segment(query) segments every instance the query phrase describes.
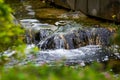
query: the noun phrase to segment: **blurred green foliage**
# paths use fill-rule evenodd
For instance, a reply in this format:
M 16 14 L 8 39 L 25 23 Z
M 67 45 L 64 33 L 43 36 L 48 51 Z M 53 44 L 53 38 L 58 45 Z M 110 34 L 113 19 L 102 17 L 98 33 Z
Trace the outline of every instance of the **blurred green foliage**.
M 2 69 L 1 74 L 1 80 L 120 80 L 119 75 L 118 77 L 114 77 L 111 73 L 107 72 L 101 72 L 101 68 L 93 64 L 91 67 L 87 67 L 87 66 L 83 68 L 84 67 L 76 66 L 45 66 L 45 65 L 37 67 L 33 66 L 22 66 L 18 68 L 19 67 L 15 67 L 8 70 Z
M 11 46 L 17 46 L 17 45 L 22 43 L 22 40 L 20 40 L 24 37 L 23 36 L 24 31 L 21 29 L 19 24 L 15 24 L 15 20 L 16 21 L 14 17 L 13 17 L 11 13 L 12 13 L 12 9 L 7 5 L 3 3 L 5 2 L 2 0 L 0 0 L 0 52 L 1 52 L 8 49 L 9 48 L 11 48 Z

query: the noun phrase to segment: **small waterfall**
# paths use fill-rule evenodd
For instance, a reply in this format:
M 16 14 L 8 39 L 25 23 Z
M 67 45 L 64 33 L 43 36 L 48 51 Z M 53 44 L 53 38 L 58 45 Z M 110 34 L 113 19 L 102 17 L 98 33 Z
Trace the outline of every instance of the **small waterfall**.
M 83 46 L 90 45 L 96 45 L 109 46 L 110 44 L 110 38 L 113 33 L 108 30 L 109 29 L 102 28 L 90 28 L 92 29 L 77 30 L 69 33 L 69 32 L 64 34 L 60 33 L 62 34 L 58 33 L 60 34 L 54 34 L 54 35 L 50 37 L 45 39 L 43 42 L 43 44 L 39 44 L 37 45 L 41 48 L 43 48 L 44 45 L 44 49 L 52 49 L 50 48 L 55 49 L 61 48 L 70 49 L 75 49 Z M 94 31 L 92 30 L 94 29 Z M 45 46 L 46 44 L 46 48 Z M 52 44 L 49 44 L 50 43 Z
M 56 49 L 64 49 L 65 48 L 64 44 L 64 40 L 59 36 L 55 36 L 54 39 L 54 44 Z
M 26 43 L 28 44 L 35 43 L 33 44 L 38 44 L 38 42 L 39 42 L 48 36 L 53 33 L 53 31 L 57 29 L 57 27 L 56 26 L 44 23 L 44 24 L 39 22 L 37 19 L 24 19 L 19 21 L 21 22 L 23 28 L 26 30 Z
M 32 43 L 37 44 L 39 43 L 39 42 L 47 37 L 52 33 L 53 33 L 51 30 L 47 29 L 40 29 L 39 32 L 38 32 L 33 35 L 34 37 L 34 42 Z
M 110 39 L 113 33 L 109 30 L 105 28 L 97 28 L 93 27 L 89 28 L 85 28 L 85 27 L 75 22 L 70 21 L 66 21 L 61 23 L 56 22 L 56 24 L 60 24 L 58 25 L 57 26 L 44 23 L 40 23 L 38 20 L 32 19 L 23 19 L 25 20 L 21 20 L 21 22 L 23 26 L 26 30 L 26 34 L 27 42 L 28 44 L 33 43 L 37 45 L 38 45 L 38 47 L 45 50 L 46 49 L 75 49 L 83 46 L 90 45 L 96 45 L 109 46 L 110 44 Z

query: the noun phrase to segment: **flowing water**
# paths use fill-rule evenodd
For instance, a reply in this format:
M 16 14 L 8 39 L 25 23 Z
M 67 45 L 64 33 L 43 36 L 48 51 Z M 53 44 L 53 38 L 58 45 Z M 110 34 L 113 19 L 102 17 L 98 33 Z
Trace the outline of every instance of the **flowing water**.
M 57 61 L 58 62 L 62 61 L 63 64 L 71 65 L 74 64 L 78 64 L 82 66 L 85 66 L 86 63 L 90 63 L 95 61 L 99 62 L 103 62 L 108 61 L 111 57 L 115 59 L 120 59 L 120 55 L 116 53 L 113 54 L 113 52 L 107 48 L 111 46 L 110 41 L 114 33 L 114 32 L 106 28 L 94 27 L 95 26 L 87 27 L 84 26 L 80 23 L 78 23 L 72 20 L 62 20 L 54 21 L 54 25 L 53 23 L 51 24 L 41 20 L 37 20 L 35 17 L 35 13 L 34 9 L 31 9 L 35 6 L 25 3 L 25 1 L 23 0 L 21 0 L 19 3 L 22 8 L 20 11 L 15 13 L 15 16 L 18 20 L 22 26 L 26 31 L 26 43 L 28 46 L 27 50 L 31 50 L 34 46 L 36 46 L 40 48 L 40 51 L 35 53 L 36 54 L 30 54 L 29 51 L 26 53 L 27 57 L 21 61 L 17 61 L 13 59 L 8 65 L 16 65 L 14 64 L 21 65 L 29 63 L 33 63 L 36 65 L 41 65 L 45 63 L 51 64 Z

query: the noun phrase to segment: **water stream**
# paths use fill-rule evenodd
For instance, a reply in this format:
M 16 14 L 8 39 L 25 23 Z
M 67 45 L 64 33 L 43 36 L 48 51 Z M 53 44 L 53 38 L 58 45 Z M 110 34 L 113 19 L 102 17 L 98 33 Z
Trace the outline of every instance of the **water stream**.
M 110 39 L 114 33 L 115 32 L 113 32 L 106 28 L 94 27 L 92 26 L 88 28 L 72 20 L 59 20 L 57 21 L 53 24 L 45 23 L 41 23 L 44 21 L 37 20 L 35 17 L 35 13 L 31 5 L 25 4 L 23 6 L 29 16 L 30 17 L 24 18 L 23 16 L 18 19 L 23 28 L 26 30 L 26 44 L 28 45 L 28 49 L 29 51 L 32 47 L 36 46 L 40 48 L 40 51 L 35 54 L 26 53 L 26 58 L 21 61 L 14 60 L 13 57 L 10 63 L 6 65 L 24 65 L 28 63 L 33 63 L 36 65 L 41 65 L 45 63 L 51 63 L 62 61 L 62 63 L 70 65 L 75 64 L 80 64 L 81 66 L 85 66 L 86 63 L 90 63 L 95 61 L 100 62 L 108 61 L 111 57 L 116 59 L 120 59 L 120 55 L 115 53 L 114 55 L 111 51 L 112 50 L 108 50 L 108 48 L 105 48 L 110 46 Z M 32 46 L 33 45 L 35 46 Z

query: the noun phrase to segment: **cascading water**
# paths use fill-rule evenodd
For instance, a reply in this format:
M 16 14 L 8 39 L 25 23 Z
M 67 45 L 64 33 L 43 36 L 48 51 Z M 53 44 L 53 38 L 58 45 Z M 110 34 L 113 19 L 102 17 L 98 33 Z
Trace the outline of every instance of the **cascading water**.
M 32 21 L 28 20 L 28 22 L 25 20 L 25 22 L 23 22 L 24 20 L 21 20 L 23 25 L 23 26 L 27 26 L 25 28 L 28 26 L 30 27 L 27 30 L 29 34 L 30 38 L 30 40 L 35 40 L 31 43 L 36 43 L 36 42 L 38 43 L 39 41 L 39 44 L 36 44 L 42 49 L 58 49 L 62 48 L 67 49 L 73 49 L 78 48 L 82 46 L 91 45 L 101 45 L 105 46 L 110 45 L 110 38 L 112 35 L 114 33 L 109 30 L 104 28 L 88 28 L 88 29 L 83 27 L 83 26 L 74 22 L 71 22 L 70 20 L 69 24 L 67 20 L 66 22 L 67 24 L 63 26 L 62 24 L 62 26 L 58 26 L 46 24 L 38 23 L 34 22 L 34 20 Z M 29 25 L 30 23 L 32 25 Z M 25 24 L 29 24 L 27 25 Z
M 35 54 L 30 54 L 29 51 L 31 48 L 27 51 L 28 53 L 26 55 L 27 57 L 21 61 L 12 60 L 8 65 L 24 65 L 28 63 L 32 63 L 36 65 L 41 65 L 46 63 L 50 65 L 54 65 L 52 64 L 57 61 L 60 62 L 62 62 L 62 64 L 72 65 L 74 64 L 78 64 L 82 66 L 85 66 L 85 63 L 90 63 L 94 61 L 102 62 L 107 61 L 108 61 L 111 56 L 115 56 L 116 59 L 116 56 L 119 60 L 119 55 L 111 54 L 113 53 L 109 50 L 103 47 L 109 45 L 109 40 L 113 33 L 107 29 L 103 28 L 85 28 L 81 25 L 74 22 L 71 22 L 61 26 L 50 25 L 48 24 L 43 24 L 39 22 L 36 23 L 36 20 L 32 19 L 30 20 L 21 20 L 21 23 L 26 30 L 30 30 L 32 32 L 27 35 L 31 35 L 32 33 L 32 37 L 29 37 L 32 42 L 33 43 L 40 47 L 42 50 L 38 52 L 34 55 Z M 31 26 L 26 26 L 28 23 L 33 25 Z M 36 42 L 37 40 L 37 44 Z
M 89 46 L 82 47 L 75 49 L 67 50 L 63 49 L 49 50 L 44 51 L 40 51 L 37 53 L 35 54 L 37 55 L 31 54 L 27 54 L 27 57 L 21 61 L 18 61 L 14 60 L 10 63 L 6 65 L 10 65 L 8 66 L 12 65 L 16 65 L 14 64 L 21 65 L 26 65 L 28 63 L 32 63 L 36 65 L 41 65 L 46 63 L 50 65 L 53 65 L 51 64 L 56 62 L 54 61 L 62 62 L 62 64 L 72 65 L 74 64 L 78 64 L 82 66 L 85 66 L 85 63 L 90 63 L 94 61 L 98 61 L 99 62 L 104 61 L 102 62 L 109 60 L 109 58 L 111 55 L 111 53 L 110 52 L 105 50 L 100 47 L 102 46 L 96 45 L 87 45 Z
M 85 66 L 85 63 L 87 63 L 95 61 L 105 61 L 109 60 L 109 57 L 113 56 L 113 55 L 119 59 L 120 59 L 120 55 L 116 53 L 114 54 L 109 50 L 108 50 L 103 47 L 111 45 L 110 44 L 110 39 L 114 33 L 109 30 L 105 28 L 92 27 L 86 28 L 80 24 L 75 22 L 76 21 L 63 20 L 65 21 L 58 21 L 53 25 L 47 23 L 43 23 L 40 21 L 36 19 L 32 19 L 31 18 L 27 19 L 24 19 L 20 20 L 20 22 L 22 26 L 26 31 L 26 42 L 28 45 L 26 52 L 26 58 L 20 61 L 19 61 L 12 59 L 10 63 L 6 65 L 16 65 L 16 64 L 20 65 L 24 65 L 30 62 L 31 63 L 33 63 L 37 65 L 41 65 L 45 63 L 50 63 L 57 61 L 61 61 L 65 64 L 69 64 L 70 65 L 76 63 L 82 65 L 80 66 Z M 36 47 L 37 45 L 41 50 L 34 55 L 35 54 L 30 54 L 29 51 L 33 46 L 34 48 L 33 43 Z M 30 9 L 33 8 L 29 5 L 24 5 L 25 9 L 28 11 L 28 15 L 34 16 L 34 10 Z M 14 54 L 13 52 L 11 55 Z
M 60 26 L 59 29 L 58 29 L 55 31 L 53 32 L 55 33 L 50 36 L 45 38 L 43 42 L 42 40 L 42 45 L 40 40 L 40 43 L 37 45 L 42 49 L 56 49 L 60 48 L 69 49 L 75 49 L 83 46 L 90 45 L 99 45 L 106 46 L 110 45 L 110 37 L 111 37 L 113 33 L 109 30 L 104 28 L 88 28 L 90 29 L 82 28 L 84 27 L 80 25 L 74 22 L 72 23 L 70 23 L 63 26 Z

